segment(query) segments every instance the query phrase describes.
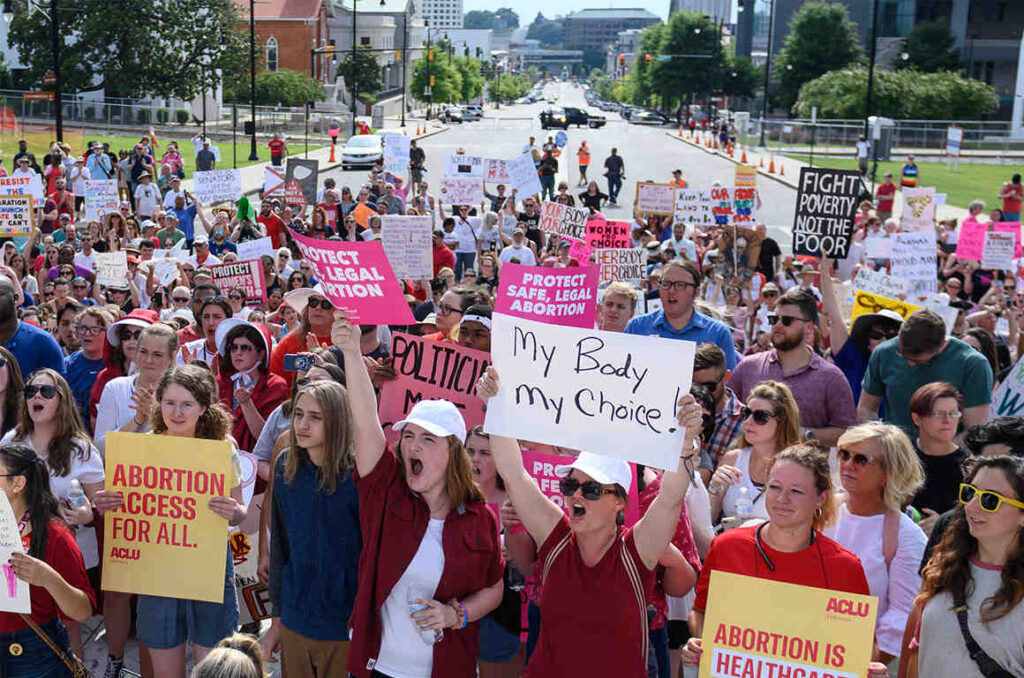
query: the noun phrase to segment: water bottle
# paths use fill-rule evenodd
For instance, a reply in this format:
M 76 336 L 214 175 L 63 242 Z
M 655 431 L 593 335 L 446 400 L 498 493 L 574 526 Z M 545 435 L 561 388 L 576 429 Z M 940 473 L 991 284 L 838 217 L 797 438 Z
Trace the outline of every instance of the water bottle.
M 739 496 L 736 501 L 736 519 L 738 524 L 741 525 L 748 520 L 752 518 L 753 512 L 753 505 L 748 488 L 744 486 L 739 488 Z
M 86 504 L 86 498 L 83 489 L 78 479 L 72 479 L 70 489 L 67 497 L 70 504 L 74 509 L 80 508 Z
M 410 587 L 407 591 L 407 600 L 410 614 L 426 609 L 427 605 L 417 601 L 421 599 L 425 600 L 431 598 L 432 593 L 426 593 L 417 591 Z M 443 639 L 443 629 L 429 630 L 424 630 L 420 629 L 419 634 L 424 643 L 431 646 L 439 642 Z M 416 624 L 415 620 L 412 620 L 414 625 Z

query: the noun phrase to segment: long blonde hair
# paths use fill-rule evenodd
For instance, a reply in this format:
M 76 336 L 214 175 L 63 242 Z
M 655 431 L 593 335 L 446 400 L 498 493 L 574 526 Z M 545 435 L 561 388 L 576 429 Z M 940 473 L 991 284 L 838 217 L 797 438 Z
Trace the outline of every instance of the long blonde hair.
M 324 460 L 318 471 L 319 482 L 318 489 L 329 495 L 333 494 L 338 484 L 347 481 L 355 460 L 352 416 L 347 392 L 339 383 L 324 380 L 311 383 L 300 390 L 293 400 L 292 424 L 289 429 L 289 450 L 286 459 L 284 479 L 289 484 L 293 481 L 301 463 L 309 458 L 307 450 L 298 444 L 294 423 L 294 406 L 303 395 L 309 396 L 317 403 L 323 415 L 324 437 Z

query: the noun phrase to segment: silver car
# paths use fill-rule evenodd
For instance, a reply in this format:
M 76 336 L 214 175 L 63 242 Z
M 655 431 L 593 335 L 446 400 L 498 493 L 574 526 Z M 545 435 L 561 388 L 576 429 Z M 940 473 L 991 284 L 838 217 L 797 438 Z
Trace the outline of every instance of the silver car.
M 383 160 L 383 139 L 377 135 L 356 135 L 349 138 L 345 145 L 341 150 L 341 161 L 342 171 L 351 166 L 371 166 Z

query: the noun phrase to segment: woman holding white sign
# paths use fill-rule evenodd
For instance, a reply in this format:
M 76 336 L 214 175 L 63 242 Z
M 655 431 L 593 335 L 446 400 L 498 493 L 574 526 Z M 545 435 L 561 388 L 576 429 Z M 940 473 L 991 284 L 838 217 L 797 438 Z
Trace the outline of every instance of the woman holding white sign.
M 525 469 L 517 440 L 495 435 L 490 436 L 492 457 L 520 520 L 539 548 L 537 557 L 544 567 L 540 603 L 542 621 L 538 643 L 523 676 L 542 676 L 580 674 L 639 678 L 647 675 L 648 636 L 647 595 L 660 561 L 674 552 L 669 548 L 699 455 L 702 411 L 689 393 L 679 400 L 678 425 L 686 430 L 677 469 L 667 470 L 661 480 L 661 489 L 644 516 L 631 529 L 620 526 L 618 516 L 625 508 L 632 479 L 629 465 L 622 460 L 583 451 L 570 466 L 555 467 L 570 514 L 545 496 Z M 499 378 L 493 367 L 477 383 L 477 392 L 485 401 L 498 394 Z

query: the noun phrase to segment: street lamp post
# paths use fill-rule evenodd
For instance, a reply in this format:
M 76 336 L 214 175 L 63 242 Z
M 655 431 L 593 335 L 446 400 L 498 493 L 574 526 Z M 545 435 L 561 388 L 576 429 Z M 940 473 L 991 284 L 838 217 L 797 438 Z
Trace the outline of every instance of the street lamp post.
M 254 8 L 255 0 L 250 0 L 249 5 L 250 58 L 250 84 L 251 146 L 250 150 L 249 161 L 254 162 L 258 161 L 259 157 L 257 152 L 256 131 L 256 116 L 255 93 L 256 71 L 255 42 L 255 29 Z
M 51 0 L 50 6 L 51 44 L 53 61 L 55 97 L 55 123 L 57 142 L 63 142 L 62 86 L 61 65 L 61 54 L 58 0 Z
M 432 56 L 430 36 L 429 25 L 429 21 L 425 19 L 424 24 L 427 40 L 427 62 L 426 66 L 427 80 L 428 108 L 426 116 L 427 121 L 431 119 L 433 99 L 433 89 L 431 77 L 431 68 Z
M 407 88 L 407 79 L 408 35 L 408 11 L 403 12 L 403 44 L 401 64 L 402 68 L 402 109 L 400 126 L 404 129 L 406 125 L 405 119 L 407 104 L 406 98 Z
M 350 72 L 352 76 L 352 81 L 351 85 L 352 93 L 352 112 L 351 135 L 355 137 L 356 131 L 356 120 L 358 89 L 356 73 L 357 69 L 357 4 L 358 0 L 352 0 L 352 45 L 351 60 L 352 60 Z
M 772 53 L 772 41 L 774 30 L 774 0 L 769 0 L 770 4 L 769 15 L 767 49 L 763 93 L 763 101 L 761 121 L 760 140 L 759 144 L 761 148 L 765 148 L 765 128 L 767 116 L 770 76 Z
M 876 57 L 876 43 L 878 16 L 878 0 L 873 0 L 872 5 L 872 17 L 871 34 L 869 48 L 869 64 L 865 104 L 864 127 L 864 135 L 866 139 L 869 134 L 869 119 L 871 114 L 873 87 L 873 79 Z

